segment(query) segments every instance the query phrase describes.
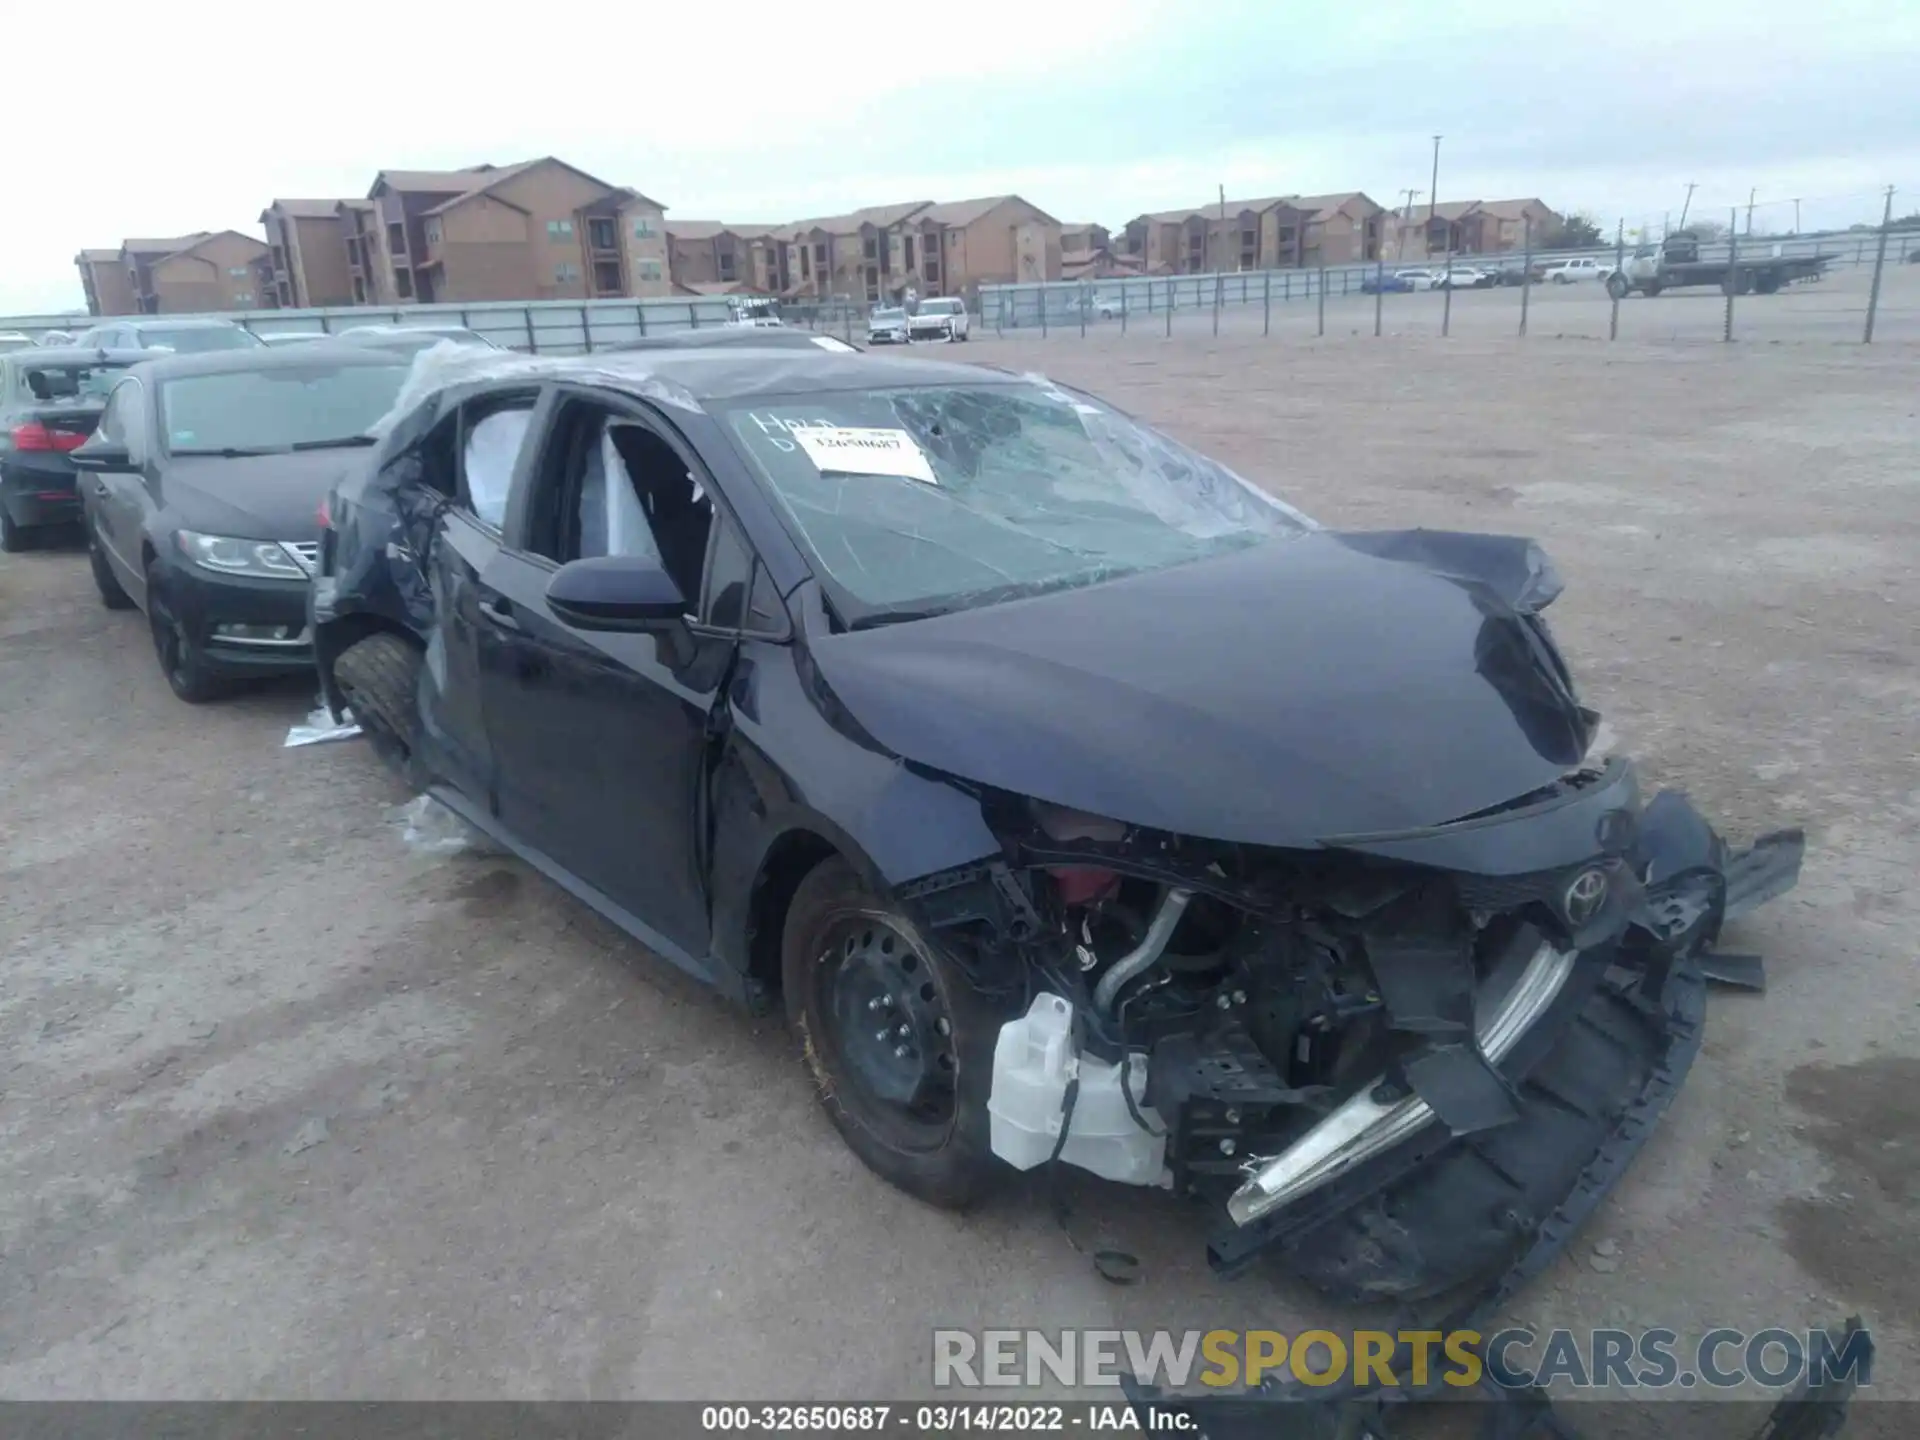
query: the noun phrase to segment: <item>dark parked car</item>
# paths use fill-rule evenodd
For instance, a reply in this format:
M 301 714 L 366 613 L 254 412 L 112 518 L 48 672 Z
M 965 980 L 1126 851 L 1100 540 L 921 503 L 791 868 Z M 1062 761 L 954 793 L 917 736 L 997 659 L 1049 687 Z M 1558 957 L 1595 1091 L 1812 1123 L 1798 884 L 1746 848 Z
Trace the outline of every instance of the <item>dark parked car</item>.
M 789 327 L 702 326 L 698 328 L 647 335 L 635 340 L 617 343 L 597 353 L 612 353 L 667 350 L 759 349 L 808 350 L 847 353 L 862 349 L 835 336 Z
M 218 696 L 235 677 L 309 669 L 312 659 L 306 632 L 307 586 L 317 545 L 319 504 L 346 469 L 367 459 L 368 429 L 392 405 L 409 366 L 393 354 L 317 345 L 225 351 L 147 361 L 128 371 L 113 388 L 93 434 L 71 457 L 85 474 L 82 489 L 91 567 L 101 598 L 110 609 L 138 606 L 146 612 L 161 669 L 178 697 L 196 703 Z
M 460 326 L 422 326 L 368 325 L 349 327 L 336 333 L 335 338 L 346 343 L 377 347 L 404 353 L 417 353 L 441 344 L 496 350 L 502 348 L 476 331 Z
M 177 317 L 120 319 L 97 325 L 82 333 L 74 343 L 81 347 L 107 350 L 134 349 L 190 354 L 221 350 L 245 350 L 263 347 L 260 338 L 234 322 L 213 318 Z
M 81 513 L 72 454 L 90 436 L 112 384 L 128 367 L 148 357 L 142 352 L 122 352 L 103 356 L 96 350 L 28 348 L 0 356 L 0 550 L 12 552 L 26 547 L 41 528 L 77 522 Z
M 1416 288 L 1412 282 L 1400 274 L 1375 272 L 1364 275 L 1359 290 L 1364 294 L 1387 293 L 1410 293 Z
M 1561 588 L 1550 564 L 1524 539 L 1421 531 L 1331 533 L 1209 459 L 1082 393 L 983 368 L 857 355 L 666 350 L 522 364 L 433 391 L 385 432 L 377 456 L 332 496 L 311 602 L 316 658 L 328 703 L 349 705 L 383 755 L 433 795 L 672 962 L 754 1007 L 783 1003 L 828 1116 L 873 1170 L 935 1204 L 965 1205 L 1007 1170 L 1059 1161 L 1198 1198 L 1218 1217 L 1213 1263 L 1234 1272 L 1268 1249 L 1330 1293 L 1374 1300 L 1496 1278 L 1536 1243 L 1534 1220 L 1605 1191 L 1685 1073 L 1699 1036 L 1703 965 L 1723 920 L 1794 883 L 1802 841 L 1788 831 L 1734 856 L 1678 794 L 1643 803 L 1631 765 L 1592 756 L 1596 725 L 1541 614 Z

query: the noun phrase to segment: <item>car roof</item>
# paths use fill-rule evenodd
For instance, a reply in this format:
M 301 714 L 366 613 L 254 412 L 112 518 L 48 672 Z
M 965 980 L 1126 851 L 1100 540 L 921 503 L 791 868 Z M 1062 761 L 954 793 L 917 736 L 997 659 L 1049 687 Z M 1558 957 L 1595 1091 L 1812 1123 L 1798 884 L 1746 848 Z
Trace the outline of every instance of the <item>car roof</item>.
M 438 323 L 422 325 L 371 324 L 351 326 L 334 333 L 340 335 L 358 334 L 401 335 L 421 333 L 448 333 L 479 334 L 470 327 L 454 323 Z
M 390 352 L 316 342 L 309 345 L 279 347 L 265 346 L 198 352 L 147 360 L 138 367 L 142 374 L 159 379 L 304 368 L 315 363 L 317 357 L 342 366 L 395 366 L 404 363 Z
M 91 328 L 125 325 L 135 329 L 162 328 L 173 330 L 194 329 L 244 329 L 232 321 L 212 317 L 164 316 L 126 317 L 100 322 Z
M 746 348 L 825 351 L 832 348 L 816 343 L 822 338 L 835 339 L 841 346 L 847 343 L 834 336 L 823 337 L 802 329 L 785 327 L 706 326 L 701 328 L 657 333 L 609 346 L 603 353 L 626 353 L 640 351 L 737 349 Z
M 137 349 L 115 348 L 103 350 L 99 347 L 75 346 L 36 346 L 31 349 L 9 352 L 2 359 L 37 364 L 70 364 L 99 363 L 101 356 L 131 364 L 152 360 L 151 352 Z
M 729 400 L 761 395 L 779 395 L 942 386 L 1012 385 L 1024 383 L 1019 375 L 975 365 L 879 356 L 819 348 L 812 355 L 785 349 L 741 347 L 613 352 L 577 357 L 556 357 L 549 366 L 531 367 L 533 373 L 557 380 L 575 379 L 581 384 L 608 386 L 630 379 L 638 388 L 651 379 L 679 387 L 698 401 Z

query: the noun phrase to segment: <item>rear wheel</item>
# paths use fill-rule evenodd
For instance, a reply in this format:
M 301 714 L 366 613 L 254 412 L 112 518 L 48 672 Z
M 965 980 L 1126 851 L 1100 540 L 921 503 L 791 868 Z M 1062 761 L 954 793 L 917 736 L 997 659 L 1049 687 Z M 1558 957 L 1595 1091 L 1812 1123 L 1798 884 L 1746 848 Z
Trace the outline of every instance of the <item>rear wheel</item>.
M 417 726 L 417 680 L 422 657 L 419 649 L 400 635 L 383 631 L 367 636 L 344 651 L 333 664 L 334 679 L 357 723 L 380 759 L 409 783 L 418 783 L 414 761 Z
M 17 553 L 30 547 L 31 540 L 30 533 L 26 528 L 18 525 L 2 506 L 0 506 L 0 552 L 9 553 Z
M 785 1006 L 829 1118 L 853 1152 L 882 1178 L 922 1200 L 947 1208 L 963 1208 L 985 1195 L 1002 1169 L 990 1150 L 988 1109 L 998 1018 L 956 965 L 891 904 L 874 894 L 846 861 L 826 860 L 801 882 L 789 909 L 782 939 Z
M 229 685 L 214 672 L 206 656 L 203 640 L 174 609 L 157 566 L 149 566 L 147 573 L 147 613 L 157 659 L 164 677 L 177 697 L 190 704 L 201 704 L 218 698 L 227 692 Z
M 90 519 L 86 524 L 89 564 L 96 587 L 104 607 L 114 611 L 132 608 L 133 603 L 114 574 L 107 560 L 93 524 Z

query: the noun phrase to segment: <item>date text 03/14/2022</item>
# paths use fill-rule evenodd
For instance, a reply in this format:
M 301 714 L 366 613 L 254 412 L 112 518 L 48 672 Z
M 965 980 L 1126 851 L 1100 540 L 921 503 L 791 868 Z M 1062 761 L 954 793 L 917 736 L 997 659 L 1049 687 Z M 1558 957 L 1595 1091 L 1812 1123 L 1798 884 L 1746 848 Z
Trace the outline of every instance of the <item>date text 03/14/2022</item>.
M 945 1434 L 960 1430 L 1002 1433 L 1151 1430 L 1175 1432 L 1194 1428 L 1198 1422 L 1184 1412 L 1154 1411 L 1144 1423 L 1132 1406 L 1124 1403 L 1056 1404 L 996 1404 L 939 1403 L 914 1405 L 836 1404 L 717 1405 L 701 1407 L 701 1431 L 785 1434 Z

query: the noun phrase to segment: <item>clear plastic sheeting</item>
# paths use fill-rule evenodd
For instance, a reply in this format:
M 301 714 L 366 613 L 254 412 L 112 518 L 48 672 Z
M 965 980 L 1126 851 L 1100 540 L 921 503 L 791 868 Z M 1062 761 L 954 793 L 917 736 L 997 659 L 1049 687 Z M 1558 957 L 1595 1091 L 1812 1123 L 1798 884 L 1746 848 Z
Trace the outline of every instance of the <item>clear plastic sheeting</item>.
M 604 362 L 590 356 L 544 356 L 450 344 L 437 345 L 414 355 L 409 373 L 391 409 L 368 429 L 376 437 L 385 436 L 418 406 L 443 389 L 472 383 L 521 378 L 533 381 L 562 373 L 573 379 L 591 382 L 600 378 L 617 384 L 622 390 L 682 409 L 698 409 L 694 400 L 683 388 L 646 374 L 646 361 L 629 355 L 624 361 L 612 355 Z
M 361 734 L 361 728 L 348 711 L 343 709 L 341 721 L 336 722 L 323 700 L 300 722 L 291 727 L 283 743 L 283 748 L 292 748 L 357 737 Z
M 402 843 L 415 854 L 432 857 L 472 854 L 480 855 L 500 853 L 498 847 L 487 837 L 471 826 L 445 805 L 428 795 L 420 795 L 391 811 L 390 818 L 400 831 Z

